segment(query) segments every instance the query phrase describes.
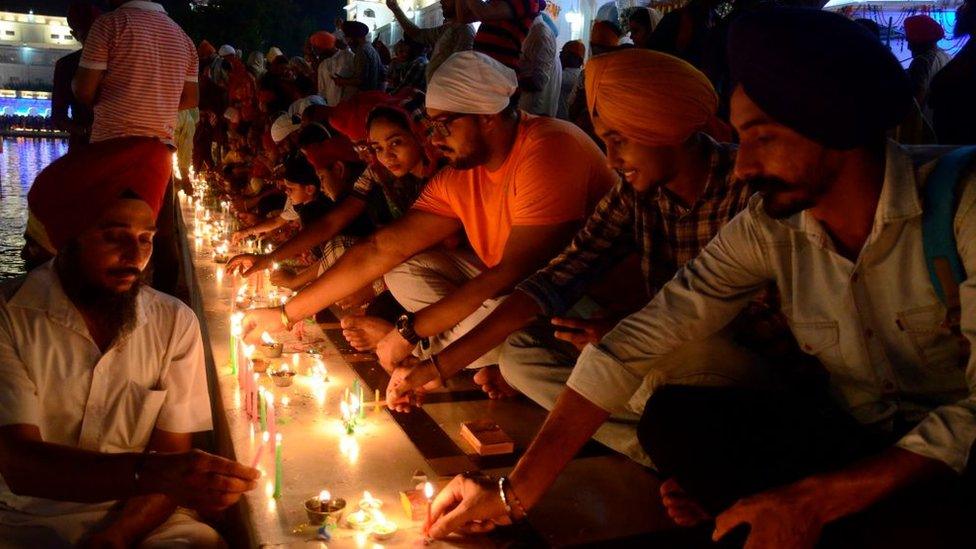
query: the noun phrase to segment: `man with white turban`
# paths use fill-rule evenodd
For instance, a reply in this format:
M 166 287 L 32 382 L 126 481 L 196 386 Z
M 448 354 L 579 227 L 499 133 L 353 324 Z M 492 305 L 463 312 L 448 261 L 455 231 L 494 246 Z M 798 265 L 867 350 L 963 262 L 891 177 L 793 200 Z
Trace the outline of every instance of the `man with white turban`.
M 396 299 L 409 311 L 378 344 L 377 353 L 383 366 L 391 371 L 415 352 L 424 356 L 437 352 L 478 324 L 516 284 L 559 251 L 613 183 L 613 175 L 599 149 L 585 134 L 567 122 L 525 114 L 515 108 L 517 80 L 513 70 L 479 52 L 457 52 L 442 65 L 429 84 L 426 102 L 428 135 L 450 165 L 433 178 L 408 213 L 347 251 L 331 269 L 291 299 L 285 308 L 251 310 L 244 320 L 245 337 L 280 329 L 346 297 L 381 276 Z M 475 252 L 442 249 L 435 247 L 462 229 Z M 471 366 L 497 365 L 497 351 L 488 348 L 482 357 L 472 357 Z M 487 370 L 497 377 L 497 367 Z
M 578 423 L 557 411 L 570 400 L 562 396 L 582 348 L 601 339 L 620 319 L 646 303 L 647 297 L 631 298 L 630 310 L 606 311 L 606 317 L 577 318 L 592 282 L 620 289 L 623 285 L 611 269 L 632 251 L 638 251 L 646 294 L 653 295 L 684 263 L 695 257 L 725 223 L 746 207 L 752 192 L 732 176 L 736 147 L 713 138 L 728 138 L 728 129 L 714 117 L 719 99 L 705 75 L 684 61 L 670 55 L 643 49 L 628 49 L 593 57 L 587 65 L 585 84 L 588 105 L 598 136 L 606 145 L 609 165 L 623 176 L 601 202 L 569 246 L 547 266 L 525 279 L 480 325 L 429 361 L 404 374 L 401 389 L 386 397 L 393 402 L 426 383 L 433 364 L 440 376 L 452 375 L 465 362 L 500 343 L 518 328 L 501 349 L 500 364 L 504 380 L 552 412 L 545 425 L 559 425 L 558 438 L 538 436 L 509 479 L 503 479 L 506 498 L 521 498 L 510 514 L 518 518 L 541 497 L 547 487 L 590 436 L 646 466 L 650 462 L 636 439 L 637 413 L 616 411 L 608 421 Z M 693 349 L 679 351 L 661 361 L 662 382 L 721 384 L 754 378 L 744 372 L 756 368 L 756 356 L 721 334 Z M 488 524 L 507 521 L 497 480 L 491 485 L 460 476 L 436 500 L 430 535 L 442 538 L 473 519 Z M 401 377 L 395 371 L 391 385 Z M 552 321 L 532 322 L 541 317 Z

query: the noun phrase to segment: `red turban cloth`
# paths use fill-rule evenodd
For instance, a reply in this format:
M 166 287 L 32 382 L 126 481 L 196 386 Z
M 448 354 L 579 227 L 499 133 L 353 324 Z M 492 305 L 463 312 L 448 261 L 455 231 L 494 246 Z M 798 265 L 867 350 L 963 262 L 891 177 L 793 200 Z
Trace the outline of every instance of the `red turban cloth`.
M 704 131 L 719 141 L 729 141 L 731 134 L 730 129 L 716 118 L 718 97 L 708 78 L 700 71 L 685 61 L 670 55 L 650 50 L 633 48 L 596 56 L 590 59 L 585 68 L 585 91 L 590 114 L 608 127 L 637 142 L 650 146 L 679 145 L 698 131 Z
M 945 35 L 943 27 L 933 19 L 926 15 L 915 15 L 905 19 L 904 23 L 904 27 L 906 39 L 910 44 L 925 44 L 940 41 Z
M 343 136 L 337 136 L 321 142 L 308 144 L 302 147 L 303 152 L 311 165 L 317 170 L 327 169 L 337 162 L 356 162 L 360 161 L 360 157 L 356 152 L 351 141 Z
M 208 40 L 203 40 L 199 45 L 197 49 L 198 57 L 199 59 L 204 60 L 209 58 L 217 53 L 216 49 Z
M 145 137 L 127 137 L 98 142 L 70 152 L 52 163 L 37 176 L 28 194 L 28 207 L 44 227 L 52 244 L 59 250 L 69 241 L 95 224 L 114 202 L 129 192 L 139 196 L 158 215 L 172 170 L 172 152 L 157 139 Z
M 318 31 L 310 36 L 309 41 L 315 49 L 321 52 L 334 48 L 336 43 L 336 39 L 334 35 L 325 31 Z
M 398 99 L 384 92 L 376 91 L 368 91 L 359 93 L 340 103 L 332 109 L 329 119 L 329 124 L 354 142 L 361 141 L 367 139 L 366 122 L 369 114 L 376 106 L 394 104 Z

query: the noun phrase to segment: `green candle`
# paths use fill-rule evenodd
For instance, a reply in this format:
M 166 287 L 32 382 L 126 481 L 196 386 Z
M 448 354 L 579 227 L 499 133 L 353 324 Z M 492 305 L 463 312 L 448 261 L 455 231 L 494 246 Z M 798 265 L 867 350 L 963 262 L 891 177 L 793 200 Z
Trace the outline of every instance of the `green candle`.
M 266 405 L 266 401 L 264 397 L 264 389 L 259 387 L 258 390 L 259 408 L 260 426 L 262 431 L 267 431 Z
M 273 497 L 278 500 L 281 496 L 282 472 L 282 437 L 281 433 L 277 433 L 275 439 L 275 476 Z
M 232 329 L 230 340 L 231 353 L 231 357 L 230 361 L 233 375 L 238 375 L 238 346 L 236 336 L 234 335 Z

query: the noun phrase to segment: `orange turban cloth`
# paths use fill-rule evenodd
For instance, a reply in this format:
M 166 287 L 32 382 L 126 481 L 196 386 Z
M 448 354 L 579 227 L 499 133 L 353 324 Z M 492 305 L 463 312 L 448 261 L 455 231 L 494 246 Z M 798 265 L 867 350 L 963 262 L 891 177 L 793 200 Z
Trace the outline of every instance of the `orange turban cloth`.
M 614 47 L 618 46 L 620 38 L 619 29 L 612 24 L 605 21 L 597 21 L 592 26 L 590 38 L 590 43 L 594 45 L 608 47 Z
M 635 141 L 649 146 L 674 145 L 682 143 L 698 131 L 704 131 L 719 141 L 728 141 L 731 136 L 729 128 L 715 117 L 719 98 L 707 77 L 690 64 L 676 57 L 654 51 L 636 48 L 623 50 L 593 57 L 585 66 L 585 91 L 590 114 L 608 127 Z
M 172 170 L 172 152 L 157 139 L 145 137 L 127 137 L 98 142 L 70 152 L 52 163 L 37 176 L 28 194 L 28 205 L 33 215 L 40 221 L 55 248 L 59 250 L 74 237 L 91 227 L 115 201 L 129 193 L 136 195 L 148 204 L 154 213 L 158 215 Z

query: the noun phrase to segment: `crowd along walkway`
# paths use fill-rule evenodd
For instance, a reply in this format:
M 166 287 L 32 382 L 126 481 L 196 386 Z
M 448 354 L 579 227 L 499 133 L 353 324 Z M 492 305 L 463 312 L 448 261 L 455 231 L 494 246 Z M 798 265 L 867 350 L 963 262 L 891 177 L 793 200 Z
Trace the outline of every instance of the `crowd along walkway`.
M 215 262 L 209 235 L 197 229 L 208 226 L 189 198 L 180 197 L 180 211 L 186 273 L 192 305 L 200 319 L 207 346 L 208 378 L 212 395 L 216 452 L 249 465 L 256 460 L 263 473 L 260 488 L 246 495 L 236 510 L 237 534 L 231 533 L 232 545 L 265 546 L 395 547 L 435 546 L 561 546 L 631 539 L 659 531 L 666 540 L 674 533 L 657 497 L 658 480 L 644 468 L 594 443 L 581 452 L 523 526 L 501 529 L 492 536 L 431 542 L 421 533 L 424 502 L 422 491 L 425 480 L 438 489 L 459 472 L 478 470 L 494 475 L 507 474 L 545 419 L 545 411 L 527 400 L 491 401 L 464 375 L 443 391 L 430 395 L 422 409 L 408 414 L 392 413 L 374 399 L 383 398 L 388 377 L 371 354 L 356 353 L 346 345 L 336 323 L 303 323 L 291 333 L 269 334 L 284 347 L 280 358 L 267 360 L 269 371 L 288 369 L 295 374 L 289 387 L 278 387 L 268 372 L 256 376 L 267 397 L 265 408 L 273 408 L 275 429 L 280 438 L 280 453 L 272 436 L 263 448 L 261 422 L 250 420 L 246 412 L 247 392 L 240 390 L 246 358 L 238 355 L 238 375 L 231 366 L 231 309 L 250 304 L 236 301 L 245 280 L 224 274 L 222 265 Z M 479 457 L 460 435 L 461 422 L 491 418 L 516 442 L 514 455 Z M 343 518 L 323 536 L 320 528 L 310 524 L 304 504 L 324 491 L 347 502 Z M 343 419 L 343 408 L 358 403 L 361 411 L 350 433 Z M 408 516 L 402 496 L 417 488 L 415 517 Z M 396 524 L 396 532 L 388 538 L 373 531 L 380 522 Z M 260 296 L 268 293 L 271 284 L 251 277 L 249 291 L 261 284 Z M 257 345 L 253 357 L 264 357 L 264 346 Z M 280 474 L 276 480 L 276 458 L 280 458 Z M 379 516 L 370 511 L 381 501 Z M 357 524 L 371 518 L 372 525 Z

